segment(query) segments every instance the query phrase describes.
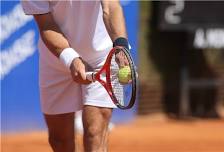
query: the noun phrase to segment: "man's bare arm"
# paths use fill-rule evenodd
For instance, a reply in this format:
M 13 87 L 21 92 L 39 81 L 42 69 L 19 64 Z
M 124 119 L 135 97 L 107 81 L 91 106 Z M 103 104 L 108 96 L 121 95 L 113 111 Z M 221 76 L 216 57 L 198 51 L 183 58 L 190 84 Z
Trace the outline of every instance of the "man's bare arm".
M 52 53 L 58 57 L 60 56 L 64 49 L 69 48 L 70 48 L 69 42 L 68 41 L 62 32 L 59 27 L 55 22 L 53 17 L 51 13 L 46 13 L 48 14 L 38 15 L 34 15 L 35 20 L 38 25 L 41 37 L 45 44 Z M 80 58 L 74 58 L 69 66 L 73 80 L 78 83 L 86 84 L 91 83 L 87 80 L 86 79 L 85 70 L 85 66 Z
M 125 22 L 123 13 L 122 8 L 120 4 L 119 0 L 107 1 L 109 0 L 103 0 L 101 1 L 103 12 L 103 19 L 107 30 L 113 42 L 119 37 L 122 37 L 127 38 L 127 35 L 125 26 Z
M 101 2 L 103 10 L 103 17 L 104 21 L 107 31 L 110 36 L 112 41 L 113 41 L 113 46 L 122 46 L 126 48 L 127 49 L 129 49 L 129 43 L 128 43 L 126 30 L 125 21 L 122 8 L 119 1 L 120 0 L 110 1 L 105 0 Z M 116 61 L 118 65 L 120 68 L 126 66 L 124 65 L 128 65 L 127 59 L 123 52 L 120 52 L 116 54 Z
M 39 30 L 41 37 L 45 44 L 52 53 L 58 57 L 60 57 L 59 56 L 63 50 L 64 49 L 70 47 L 69 44 L 69 43 L 63 34 L 58 26 L 55 22 L 51 13 L 47 13 L 47 14 L 38 15 L 34 15 L 35 20 L 39 28 Z

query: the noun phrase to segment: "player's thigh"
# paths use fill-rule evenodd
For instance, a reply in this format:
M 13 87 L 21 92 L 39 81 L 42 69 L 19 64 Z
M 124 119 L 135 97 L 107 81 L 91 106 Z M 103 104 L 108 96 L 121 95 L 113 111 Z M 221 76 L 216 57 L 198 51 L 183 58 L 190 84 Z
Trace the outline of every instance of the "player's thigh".
M 49 138 L 53 138 L 55 140 L 61 140 L 61 141 L 74 139 L 74 113 L 66 113 L 66 114 L 48 115 L 46 114 L 44 115 L 47 126 L 48 126 Z
M 87 128 L 91 126 L 97 129 L 98 126 L 100 128 L 108 124 L 110 120 L 112 113 L 112 108 L 106 108 L 93 106 L 85 105 L 83 109 L 83 123 L 85 128 Z

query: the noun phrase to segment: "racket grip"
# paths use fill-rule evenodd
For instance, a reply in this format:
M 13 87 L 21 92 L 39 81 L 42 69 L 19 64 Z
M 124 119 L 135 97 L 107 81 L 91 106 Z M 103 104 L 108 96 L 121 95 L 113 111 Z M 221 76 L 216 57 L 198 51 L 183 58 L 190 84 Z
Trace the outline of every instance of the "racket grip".
M 86 72 L 86 79 L 92 82 L 96 81 L 94 79 L 94 73 L 92 72 Z

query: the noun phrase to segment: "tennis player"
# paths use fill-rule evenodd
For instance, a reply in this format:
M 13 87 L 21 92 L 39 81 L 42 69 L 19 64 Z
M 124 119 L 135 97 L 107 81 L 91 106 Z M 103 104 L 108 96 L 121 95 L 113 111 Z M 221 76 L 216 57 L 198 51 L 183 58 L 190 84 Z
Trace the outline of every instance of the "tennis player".
M 64 1 L 53 1 L 49 0 L 43 1 L 35 1 L 27 0 L 22 2 L 24 12 L 28 15 L 33 15 L 38 26 L 40 35 L 39 45 L 39 52 L 40 56 L 39 63 L 39 81 L 41 100 L 41 107 L 48 127 L 49 135 L 49 142 L 54 152 L 73 152 L 75 148 L 74 139 L 74 115 L 76 111 L 83 110 L 84 140 L 84 147 L 86 152 L 103 152 L 107 151 L 107 134 L 108 124 L 112 114 L 112 110 L 115 106 L 103 87 L 98 82 L 90 83 L 86 78 L 85 71 L 99 69 L 104 63 L 109 50 L 114 46 L 122 46 L 128 48 L 128 44 L 123 14 L 122 9 L 118 0 L 108 1 L 74 1 L 70 0 Z

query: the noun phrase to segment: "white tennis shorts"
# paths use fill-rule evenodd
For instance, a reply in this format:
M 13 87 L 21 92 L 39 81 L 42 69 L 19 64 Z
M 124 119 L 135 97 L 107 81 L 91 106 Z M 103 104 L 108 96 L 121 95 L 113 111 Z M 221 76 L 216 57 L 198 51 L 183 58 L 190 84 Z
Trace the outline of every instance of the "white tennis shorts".
M 39 81 L 40 86 L 41 108 L 43 113 L 48 114 L 60 114 L 64 113 L 75 112 L 82 109 L 83 105 L 88 105 L 100 107 L 116 108 L 115 104 L 112 101 L 110 97 L 106 91 L 103 87 L 99 82 L 95 82 L 88 85 L 81 85 L 74 82 L 71 75 L 69 70 L 55 57 L 54 61 L 45 60 L 41 60 L 41 54 L 40 57 L 40 74 L 39 72 L 40 78 L 40 83 Z M 103 65 L 105 61 L 106 57 L 99 58 L 88 64 L 94 69 L 100 69 Z M 54 66 L 55 62 L 59 65 Z M 52 54 L 47 54 L 50 55 Z

